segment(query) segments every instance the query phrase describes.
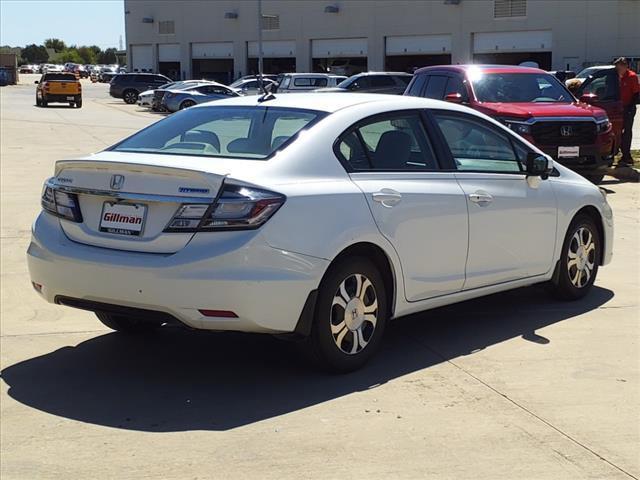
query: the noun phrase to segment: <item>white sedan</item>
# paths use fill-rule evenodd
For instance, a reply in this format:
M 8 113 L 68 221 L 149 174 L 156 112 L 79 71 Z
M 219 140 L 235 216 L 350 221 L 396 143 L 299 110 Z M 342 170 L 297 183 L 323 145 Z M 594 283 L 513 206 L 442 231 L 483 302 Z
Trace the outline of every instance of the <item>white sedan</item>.
M 546 282 L 556 296 L 573 301 L 589 293 L 599 268 L 612 257 L 613 215 L 602 190 L 554 161 L 505 127 L 482 114 L 462 106 L 421 98 L 363 94 L 305 94 L 237 98 L 199 105 L 162 120 L 96 155 L 56 162 L 55 175 L 46 181 L 42 197 L 43 211 L 35 221 L 27 258 L 33 286 L 47 301 L 95 312 L 103 323 L 120 332 L 144 332 L 172 323 L 199 329 L 287 334 L 301 343 L 312 358 L 336 372 L 360 368 L 379 348 L 387 321 L 408 314 L 524 286 Z

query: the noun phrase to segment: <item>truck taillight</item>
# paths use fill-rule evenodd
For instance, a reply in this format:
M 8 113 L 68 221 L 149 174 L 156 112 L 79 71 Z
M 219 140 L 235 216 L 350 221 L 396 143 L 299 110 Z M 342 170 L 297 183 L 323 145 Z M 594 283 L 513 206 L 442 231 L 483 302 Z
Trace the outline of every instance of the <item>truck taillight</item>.
M 286 197 L 278 193 L 261 189 L 228 184 L 223 186 L 223 190 L 219 198 L 211 205 L 195 204 L 186 204 L 180 207 L 165 230 L 165 232 L 240 230 L 254 229 L 258 228 L 274 215 L 277 210 L 284 204 Z

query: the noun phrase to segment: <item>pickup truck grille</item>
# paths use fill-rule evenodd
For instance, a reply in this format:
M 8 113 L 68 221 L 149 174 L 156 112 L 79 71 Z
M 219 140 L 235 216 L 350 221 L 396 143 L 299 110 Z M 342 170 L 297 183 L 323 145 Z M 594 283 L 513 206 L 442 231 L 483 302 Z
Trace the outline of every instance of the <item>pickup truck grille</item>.
M 566 146 L 576 146 L 595 143 L 596 135 L 597 135 L 595 122 L 589 121 L 575 122 L 551 121 L 535 122 L 530 129 L 535 143 L 541 145 Z

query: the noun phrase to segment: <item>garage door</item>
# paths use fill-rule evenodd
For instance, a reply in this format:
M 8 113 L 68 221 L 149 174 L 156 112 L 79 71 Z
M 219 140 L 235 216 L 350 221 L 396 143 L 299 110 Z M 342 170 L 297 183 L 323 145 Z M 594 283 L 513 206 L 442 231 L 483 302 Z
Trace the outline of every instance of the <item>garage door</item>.
M 158 54 L 159 62 L 180 62 L 180 44 L 159 44 L 158 47 Z
M 367 57 L 367 38 L 352 38 L 350 39 L 334 39 L 312 40 L 312 58 L 327 58 L 350 57 Z
M 386 38 L 386 55 L 390 56 L 401 55 L 413 55 L 434 54 L 451 53 L 451 35 L 416 35 L 414 36 L 391 36 Z
M 154 65 L 153 52 L 152 45 L 131 45 L 131 64 L 133 71 L 150 71 L 154 70 Z
M 192 43 L 192 59 L 214 59 L 233 58 L 233 42 L 212 42 L 210 43 Z
M 480 33 L 474 33 L 474 38 L 473 47 L 474 53 L 495 53 L 518 52 L 535 52 L 550 51 L 552 47 L 552 31 L 527 31 L 525 32 L 502 32 Z
M 296 57 L 296 48 L 295 41 L 263 41 L 263 57 L 282 58 Z M 248 55 L 250 58 L 254 58 L 258 57 L 258 46 L 257 42 L 253 41 L 248 43 Z

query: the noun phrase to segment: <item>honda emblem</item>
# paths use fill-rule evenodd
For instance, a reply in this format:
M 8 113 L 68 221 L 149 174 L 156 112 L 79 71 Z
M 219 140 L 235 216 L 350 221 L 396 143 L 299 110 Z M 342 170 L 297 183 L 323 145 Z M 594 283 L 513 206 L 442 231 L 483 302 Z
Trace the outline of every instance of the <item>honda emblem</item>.
M 561 136 L 567 137 L 573 135 L 573 131 L 571 126 L 569 125 L 563 125 L 565 126 L 561 126 L 560 130 Z
M 110 185 L 111 189 L 116 190 L 120 190 L 124 184 L 125 179 L 124 175 L 120 175 L 116 174 L 112 175 Z

